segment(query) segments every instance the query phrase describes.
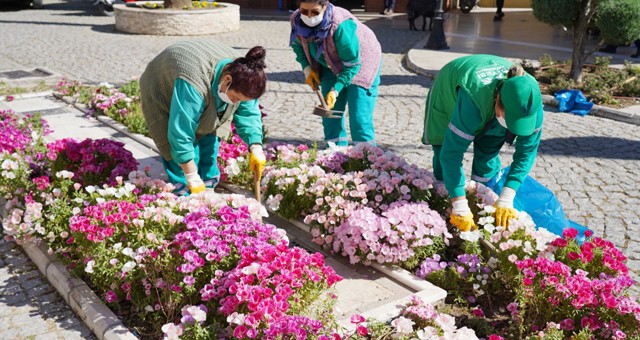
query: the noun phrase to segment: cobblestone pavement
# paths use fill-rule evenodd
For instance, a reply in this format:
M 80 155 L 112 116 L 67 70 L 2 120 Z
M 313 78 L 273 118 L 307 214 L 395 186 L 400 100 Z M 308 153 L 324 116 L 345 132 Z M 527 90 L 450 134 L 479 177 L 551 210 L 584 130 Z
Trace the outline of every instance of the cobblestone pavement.
M 40 339 L 44 340 L 57 339 L 95 339 L 91 332 L 80 319 L 76 316 L 63 299 L 47 281 L 46 277 L 42 276 L 38 269 L 29 259 L 19 246 L 12 242 L 6 242 L 0 239 L 0 320 L 0 339 Z
M 569 218 L 594 230 L 597 235 L 606 237 L 622 248 L 629 259 L 628 264 L 636 274 L 640 274 L 640 135 L 638 126 L 590 116 L 580 117 L 548 110 L 544 125 L 544 134 L 536 164 L 531 175 L 556 193 Z M 56 0 L 45 2 L 45 9 L 0 13 L 0 70 L 46 68 L 66 77 L 87 82 L 122 82 L 140 75 L 148 61 L 167 45 L 186 38 L 130 35 L 114 31 L 114 18 L 91 16 L 93 10 L 89 2 L 63 2 Z M 424 37 L 424 33 L 408 31 L 405 17 L 384 18 L 372 15 L 362 17 L 377 35 L 383 47 L 383 66 L 379 100 L 375 114 L 377 140 L 381 146 L 399 153 L 411 162 L 430 168 L 431 150 L 419 143 L 422 131 L 424 104 L 430 80 L 405 70 L 402 63 L 403 55 Z M 289 31 L 287 19 L 271 20 L 243 16 L 240 31 L 210 36 L 246 52 L 251 46 L 260 45 L 267 47 L 268 91 L 260 101 L 271 114 L 265 118 L 269 138 L 296 142 L 322 139 L 321 121 L 309 114 L 317 99 L 304 83 L 302 74 L 288 45 Z M 505 148 L 502 154 L 504 164 L 510 159 L 513 149 Z M 470 162 L 464 164 L 469 172 Z

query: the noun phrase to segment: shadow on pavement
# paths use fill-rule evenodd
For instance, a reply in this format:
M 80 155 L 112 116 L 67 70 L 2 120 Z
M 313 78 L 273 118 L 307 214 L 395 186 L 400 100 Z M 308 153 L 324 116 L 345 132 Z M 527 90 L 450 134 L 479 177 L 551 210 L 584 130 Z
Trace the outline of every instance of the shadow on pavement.
M 62 329 L 78 330 L 78 321 L 71 318 L 73 314 L 63 299 L 41 274 L 38 269 L 29 259 L 19 246 L 4 240 L 0 240 L 0 247 L 2 251 L 0 265 L 0 304 L 12 309 L 11 316 L 3 316 L 3 322 L 12 322 L 14 329 L 24 329 L 40 326 L 32 323 L 31 318 L 38 317 L 44 320 L 52 320 Z M 31 322 L 30 327 L 26 325 Z M 88 338 L 94 339 L 92 335 Z
M 425 88 L 429 88 L 430 79 L 420 76 L 414 74 L 410 75 L 386 75 L 382 74 L 381 77 L 381 85 L 387 86 L 388 85 L 417 85 L 421 86 Z M 427 94 L 425 91 L 425 99 Z
M 632 140 L 616 137 L 594 136 L 586 136 L 582 137 L 572 137 L 545 139 L 540 142 L 538 153 L 549 155 L 559 155 L 571 157 L 587 157 L 626 160 L 640 160 L 640 141 L 636 140 Z
M 268 81 L 283 82 L 290 83 L 305 84 L 304 77 L 302 70 L 298 71 L 274 72 L 267 72 L 267 77 Z M 293 50 L 290 52 L 293 54 Z
M 100 32 L 107 32 L 122 33 L 115 31 L 115 25 L 113 24 L 100 25 L 77 23 L 51 22 L 45 21 L 34 21 L 28 22 L 22 21 L 4 20 L 0 20 L 0 23 L 35 25 L 61 26 L 88 26 L 92 27 L 92 30 Z

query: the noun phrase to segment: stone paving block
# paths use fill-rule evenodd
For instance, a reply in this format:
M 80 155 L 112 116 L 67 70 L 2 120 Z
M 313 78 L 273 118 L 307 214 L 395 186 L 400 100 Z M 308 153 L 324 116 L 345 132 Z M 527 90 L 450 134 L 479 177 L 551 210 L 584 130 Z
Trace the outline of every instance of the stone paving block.
M 31 297 L 39 297 L 43 295 L 55 292 L 55 290 L 48 282 L 32 288 L 27 291 L 28 296 Z
M 25 293 L 20 292 L 20 293 L 9 295 L 0 296 L 0 302 L 2 302 L 3 306 L 10 308 L 12 307 L 10 306 L 22 306 L 28 303 L 27 296 Z
M 5 103 L 6 106 L 15 112 L 29 112 L 40 111 L 59 108 L 64 106 L 58 102 L 54 102 L 43 98 L 29 98 L 31 99 L 16 100 L 11 102 Z

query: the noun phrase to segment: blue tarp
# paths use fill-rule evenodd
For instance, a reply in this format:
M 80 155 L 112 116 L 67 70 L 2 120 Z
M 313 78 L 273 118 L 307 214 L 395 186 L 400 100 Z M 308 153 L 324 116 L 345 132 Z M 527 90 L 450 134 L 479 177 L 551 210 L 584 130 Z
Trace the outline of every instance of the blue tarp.
M 564 228 L 575 228 L 578 232 L 578 242 L 581 243 L 585 240 L 584 232 L 589 229 L 577 223 L 566 218 L 562 206 L 555 196 L 555 194 L 528 175 L 516 193 L 514 201 L 514 208 L 518 210 L 527 212 L 532 218 L 536 226 L 544 228 L 557 235 L 561 236 Z M 493 178 L 486 185 L 499 195 L 506 181 L 509 167 L 505 167 Z
M 559 111 L 564 112 L 570 112 L 577 115 L 584 116 L 588 114 L 592 108 L 594 104 L 587 99 L 580 90 L 560 90 L 555 93 L 555 98 L 558 102 L 558 107 Z

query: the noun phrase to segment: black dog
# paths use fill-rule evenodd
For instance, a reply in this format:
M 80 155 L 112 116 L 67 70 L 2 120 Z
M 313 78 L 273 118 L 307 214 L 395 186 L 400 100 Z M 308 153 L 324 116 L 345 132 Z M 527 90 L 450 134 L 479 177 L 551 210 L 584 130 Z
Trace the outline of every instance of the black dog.
M 415 25 L 415 21 L 418 17 L 423 16 L 423 21 L 422 30 L 425 31 L 426 25 L 426 18 L 429 17 L 430 19 L 429 30 L 432 31 L 433 17 L 434 17 L 437 4 L 437 0 L 409 0 L 407 6 L 407 15 L 409 23 L 410 30 L 417 30 Z

